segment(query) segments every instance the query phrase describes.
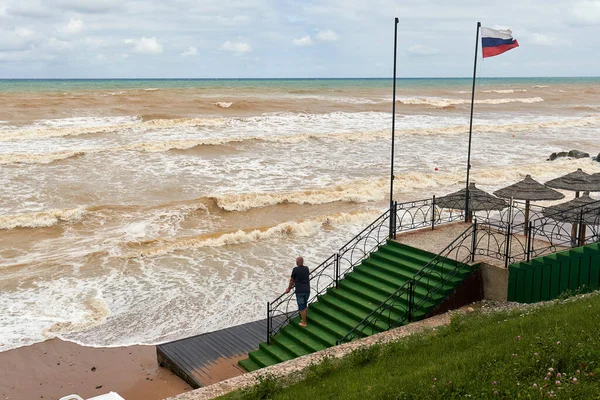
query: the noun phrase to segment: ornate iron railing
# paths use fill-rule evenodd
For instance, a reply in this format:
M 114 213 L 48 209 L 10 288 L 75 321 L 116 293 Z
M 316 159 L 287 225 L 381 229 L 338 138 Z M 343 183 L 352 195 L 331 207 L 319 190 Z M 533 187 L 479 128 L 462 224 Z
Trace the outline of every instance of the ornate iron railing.
M 476 227 L 476 223 L 464 231 L 448 246 L 415 274 L 414 278 L 408 281 L 394 292 L 356 326 L 343 337 L 337 341 L 339 344 L 397 327 L 411 321 L 416 314 L 427 305 L 432 305 L 430 301 L 459 270 L 464 262 L 472 260 L 473 256 L 473 249 Z M 419 299 L 415 301 L 415 292 L 419 289 Z M 461 260 L 460 264 L 454 260 Z
M 430 227 L 464 219 L 464 210 L 456 210 L 449 208 L 439 207 L 434 197 L 429 199 L 400 203 L 395 203 L 391 210 L 387 210 L 361 232 L 340 248 L 337 252 L 311 271 L 310 275 L 311 287 L 311 295 L 308 303 L 313 302 L 330 288 L 337 286 L 339 280 L 349 273 L 366 258 L 375 251 L 390 238 L 395 238 L 397 233 L 412 230 Z M 295 295 L 293 291 L 287 294 L 282 294 L 272 301 L 267 303 L 267 343 L 282 328 L 298 315 L 295 299 Z
M 372 252 L 388 239 L 392 225 L 390 222 L 390 217 L 396 209 L 392 208 L 381 215 L 373 222 L 347 243 L 337 252 L 311 271 L 310 275 L 311 295 L 309 299 L 309 303 L 313 302 L 330 288 L 336 286 L 342 276 L 349 272 Z M 283 327 L 299 314 L 295 299 L 295 291 L 281 295 L 271 302 L 267 302 L 267 342 L 270 343 L 271 338 Z
M 575 247 L 591 243 L 600 241 L 600 200 L 581 206 L 577 206 L 559 211 L 550 212 L 548 209 L 544 210 L 541 217 L 529 222 L 527 229 L 527 247 L 524 258 L 528 261 L 532 258 L 555 252 L 561 249 Z

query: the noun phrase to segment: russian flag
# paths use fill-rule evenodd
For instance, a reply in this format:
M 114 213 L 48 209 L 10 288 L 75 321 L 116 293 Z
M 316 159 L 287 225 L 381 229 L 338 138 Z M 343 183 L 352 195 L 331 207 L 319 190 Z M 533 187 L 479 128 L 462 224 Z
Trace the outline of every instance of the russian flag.
M 498 30 L 482 27 L 481 28 L 482 48 L 483 58 L 495 56 L 503 53 L 511 49 L 519 46 L 517 40 L 513 39 L 511 30 Z

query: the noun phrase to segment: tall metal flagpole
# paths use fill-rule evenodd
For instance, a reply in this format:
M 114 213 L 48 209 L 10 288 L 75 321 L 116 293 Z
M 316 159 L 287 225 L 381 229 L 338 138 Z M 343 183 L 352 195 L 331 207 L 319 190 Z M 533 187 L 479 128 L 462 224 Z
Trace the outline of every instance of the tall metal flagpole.
M 481 22 L 477 22 L 476 41 L 475 53 L 474 62 L 474 68 L 472 86 L 471 111 L 470 109 L 470 123 L 469 130 L 468 151 L 467 170 L 466 179 L 466 189 L 465 212 L 465 222 L 468 222 L 469 218 L 469 203 L 470 205 L 469 197 L 469 178 L 471 166 L 470 162 L 471 152 L 472 130 L 473 123 L 474 101 L 475 90 L 476 74 L 478 51 L 479 31 L 481 26 Z
M 391 153 L 390 192 L 390 214 L 389 237 L 392 238 L 394 233 L 395 215 L 392 211 L 393 205 L 393 194 L 394 172 L 394 160 L 395 126 L 396 93 L 396 70 L 397 48 L 397 27 L 399 20 L 396 16 L 395 20 L 394 37 L 394 49 L 393 72 L 393 94 L 392 117 L 392 136 Z

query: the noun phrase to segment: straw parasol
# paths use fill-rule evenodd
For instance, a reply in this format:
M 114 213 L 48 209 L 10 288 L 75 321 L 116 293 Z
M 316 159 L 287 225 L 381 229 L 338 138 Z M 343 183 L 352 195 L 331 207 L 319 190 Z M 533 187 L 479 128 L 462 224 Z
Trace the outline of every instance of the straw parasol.
M 514 184 L 498 190 L 493 193 L 497 197 L 509 199 L 512 198 L 518 200 L 525 200 L 525 226 L 526 228 L 529 220 L 530 205 L 530 201 L 557 200 L 564 198 L 563 194 L 552 189 L 532 179 L 530 175 L 526 175 L 526 177 L 521 181 Z
M 578 197 L 570 201 L 546 208 L 542 212 L 544 216 L 548 217 L 560 222 L 565 222 L 573 224 L 574 228 L 580 221 L 582 223 L 580 228 L 579 241 L 579 245 L 582 245 L 585 240 L 585 224 L 596 224 L 600 221 L 598 217 L 600 212 L 600 201 L 593 199 L 589 196 L 589 192 L 586 191 L 581 197 Z M 575 236 L 575 231 L 572 235 Z
M 579 168 L 577 171 L 570 173 L 558 178 L 546 182 L 545 185 L 552 188 L 572 191 L 576 191 L 576 197 L 578 197 L 580 192 L 586 191 L 593 192 L 600 191 L 600 179 L 592 178 L 592 176 L 586 173 Z
M 476 187 L 474 183 L 470 183 L 469 188 L 469 210 L 474 211 L 484 211 L 501 210 L 507 207 L 507 202 L 492 195 Z M 466 189 L 462 189 L 458 191 L 436 199 L 436 205 L 442 208 L 459 209 L 464 209 L 466 204 Z
M 579 191 L 586 191 L 593 192 L 600 191 L 600 179 L 596 179 L 584 172 L 580 168 L 576 171 L 555 179 L 546 182 L 545 185 L 556 189 L 575 191 L 575 198 L 579 197 Z M 577 232 L 577 223 L 573 223 L 572 236 L 576 236 Z

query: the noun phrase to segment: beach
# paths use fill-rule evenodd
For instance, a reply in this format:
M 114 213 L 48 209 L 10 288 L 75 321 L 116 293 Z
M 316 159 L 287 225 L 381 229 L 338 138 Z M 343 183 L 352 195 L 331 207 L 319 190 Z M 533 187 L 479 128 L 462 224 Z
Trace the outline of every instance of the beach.
M 167 80 L 0 80 L 0 286 L 0 372 L 4 398 L 37 398 L 77 392 L 84 397 L 115 389 L 128 400 L 150 393 L 165 397 L 187 390 L 182 381 L 157 366 L 154 345 L 265 318 L 266 303 L 284 292 L 295 257 L 302 254 L 308 267 L 316 267 L 382 213 L 388 205 L 392 98 L 390 79 Z M 600 173 L 598 134 L 600 127 L 600 78 L 481 78 L 476 85 L 471 181 L 489 193 L 523 179 L 528 174 L 541 183 L 581 168 L 588 173 Z M 399 79 L 397 100 L 394 199 L 399 202 L 442 196 L 465 186 L 471 79 Z M 590 153 L 591 158 L 547 160 L 551 153 L 576 149 Z
M 21 348 L 0 353 L 0 399 L 57 399 L 72 394 L 77 394 L 84 398 L 88 398 L 113 391 L 118 393 L 127 400 L 160 400 L 192 389 L 168 370 L 159 367 L 156 362 L 155 346 L 136 346 L 109 348 L 91 348 L 55 339 L 47 341 Z

